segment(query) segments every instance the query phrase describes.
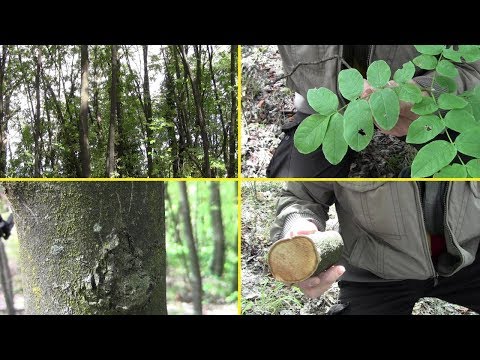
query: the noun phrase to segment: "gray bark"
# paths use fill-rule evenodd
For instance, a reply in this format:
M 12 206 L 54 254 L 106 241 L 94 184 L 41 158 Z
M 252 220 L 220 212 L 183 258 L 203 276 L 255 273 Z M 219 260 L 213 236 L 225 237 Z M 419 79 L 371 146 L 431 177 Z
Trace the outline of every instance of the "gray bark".
M 130 182 L 8 182 L 5 186 L 14 211 L 19 240 L 26 311 L 30 314 L 166 314 L 166 263 L 165 242 L 164 183 Z

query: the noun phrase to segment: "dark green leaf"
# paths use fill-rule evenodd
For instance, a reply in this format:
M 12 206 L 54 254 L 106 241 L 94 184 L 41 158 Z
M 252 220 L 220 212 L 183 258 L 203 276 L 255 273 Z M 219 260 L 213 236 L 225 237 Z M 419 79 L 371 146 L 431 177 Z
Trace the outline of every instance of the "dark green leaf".
M 444 118 L 446 126 L 451 129 L 461 133 L 475 126 L 479 126 L 479 123 L 475 119 L 473 115 L 467 111 L 463 109 L 455 109 L 449 111 Z
M 411 110 L 413 112 L 416 114 L 421 115 L 426 115 L 431 114 L 436 111 L 438 110 L 438 108 L 434 101 L 431 97 L 423 97 L 421 102 L 414 105 L 413 106 Z
M 307 99 L 310 106 L 321 115 L 329 115 L 337 111 L 338 106 L 339 102 L 336 94 L 330 90 L 326 88 L 320 88 L 318 89 L 309 89 L 307 93 Z
M 458 76 L 459 74 L 457 68 L 450 61 L 446 60 L 441 60 L 438 64 L 436 68 L 436 71 L 441 75 L 454 78 Z
M 459 152 L 473 157 L 480 158 L 480 127 L 475 127 L 462 133 L 457 137 L 455 141 L 455 145 Z
M 413 59 L 413 63 L 417 66 L 422 69 L 428 70 L 432 70 L 436 68 L 437 64 L 437 58 L 431 55 L 425 55 L 423 54 Z
M 437 140 L 426 145 L 419 150 L 413 161 L 411 169 L 411 176 L 415 178 L 427 177 L 431 176 L 441 169 L 450 164 L 455 157 L 457 153 L 455 146 L 449 142 L 442 140 Z
M 396 124 L 398 120 L 400 109 L 399 100 L 396 94 L 393 90 L 389 88 L 385 88 L 377 91 L 371 94 L 369 101 L 372 112 L 375 119 L 378 124 L 382 129 L 387 130 L 391 130 Z
M 414 64 L 410 61 L 406 63 L 405 63 L 402 68 L 397 70 L 394 74 L 394 81 L 398 83 L 398 84 L 405 83 L 411 80 L 413 77 L 415 73 L 415 68 Z
M 467 101 L 465 100 L 461 97 L 453 94 L 445 93 L 439 96 L 438 100 L 438 104 L 439 108 L 446 110 L 455 109 L 459 109 L 463 108 L 467 105 Z
M 364 81 L 363 77 L 358 70 L 354 69 L 349 69 L 340 71 L 338 78 L 339 89 L 344 98 L 351 101 L 357 98 L 362 94 L 364 86 Z
M 447 59 L 457 62 L 461 62 L 461 53 L 453 49 L 453 47 L 449 47 L 449 48 L 444 49 L 442 53 L 443 57 L 444 57 Z
M 422 53 L 420 54 L 433 55 L 439 55 L 445 49 L 445 45 L 414 45 L 414 46 L 418 52 Z
M 342 114 L 337 113 L 332 116 L 323 142 L 322 148 L 324 156 L 331 164 L 336 165 L 341 162 L 345 155 L 348 149 L 348 146 L 344 138 L 344 120 Z
M 480 49 L 475 45 L 459 45 L 459 51 L 466 62 L 474 62 L 480 60 Z
M 371 63 L 367 70 L 367 80 L 370 85 L 375 88 L 379 88 L 383 87 L 387 84 L 390 79 L 391 75 L 391 70 L 388 64 L 383 60 L 378 60 Z
M 445 167 L 433 176 L 435 178 L 466 178 L 467 176 L 467 170 L 465 166 L 460 164 L 453 164 Z
M 344 137 L 346 142 L 353 150 L 360 151 L 364 149 L 370 142 L 373 136 L 374 129 L 372 116 L 369 104 L 366 100 L 361 99 L 353 101 L 349 104 L 344 114 Z
M 324 139 L 324 138 L 328 125 L 329 116 L 324 116 L 317 114 L 313 114 L 315 115 L 311 115 L 302 121 L 298 127 L 294 135 L 294 144 L 299 152 L 304 154 L 308 154 L 318 149 Z
M 424 116 L 421 116 L 416 120 L 409 126 L 406 141 L 407 143 L 420 144 L 427 142 L 433 139 L 443 131 L 445 127 L 442 121 L 438 116 L 434 115 L 428 115 Z

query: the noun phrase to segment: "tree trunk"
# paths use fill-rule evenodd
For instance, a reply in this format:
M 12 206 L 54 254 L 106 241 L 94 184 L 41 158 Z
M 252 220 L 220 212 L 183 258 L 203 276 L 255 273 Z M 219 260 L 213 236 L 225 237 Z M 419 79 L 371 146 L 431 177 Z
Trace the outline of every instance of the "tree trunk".
M 81 45 L 81 90 L 80 99 L 81 97 L 80 110 L 79 135 L 80 143 L 80 156 L 82 171 L 82 177 L 86 178 L 90 177 L 90 154 L 89 150 L 88 127 L 88 103 L 89 99 L 88 94 L 88 74 L 89 68 L 88 49 L 88 45 Z
M 6 177 L 7 160 L 6 133 L 7 129 L 6 122 L 6 114 L 4 98 L 5 96 L 5 79 L 7 67 L 8 51 L 7 45 L 2 45 L 2 51 L 0 61 L 0 177 Z
M 199 262 L 193 231 L 191 220 L 189 202 L 186 183 L 185 181 L 179 182 L 180 190 L 180 207 L 183 225 L 184 229 L 184 233 L 189 251 L 190 270 L 192 275 L 192 292 L 194 304 L 194 313 L 198 315 L 202 315 L 202 281 Z
M 268 261 L 269 267 L 274 278 L 285 283 L 292 284 L 300 282 L 309 278 L 314 274 L 318 274 L 330 267 L 339 261 L 342 255 L 343 247 L 343 240 L 340 234 L 335 231 L 326 231 L 308 235 L 301 235 L 283 239 L 275 242 L 270 248 L 268 254 Z
M 106 175 L 106 177 L 110 177 L 114 171 L 115 167 L 115 158 L 114 154 L 115 148 L 115 131 L 117 108 L 117 65 L 118 57 L 117 53 L 118 45 L 112 45 L 111 52 L 111 78 L 110 101 L 110 117 L 109 134 L 109 138 L 107 148 Z
M 34 126 L 34 142 L 35 146 L 34 165 L 34 177 L 40 177 L 41 171 L 41 155 L 40 144 L 41 140 L 40 119 L 40 78 L 42 62 L 42 53 L 40 45 L 37 51 L 35 80 L 36 100 L 36 108 Z
M 11 275 L 8 260 L 2 239 L 0 237 L 0 284 L 3 291 L 8 315 L 15 315 L 14 301 L 13 286 L 12 288 Z
M 237 60 L 236 62 L 237 46 L 231 45 L 231 60 L 230 73 L 231 91 L 230 95 L 231 99 L 231 116 L 229 136 L 229 160 L 227 172 L 227 177 L 234 178 L 235 176 L 237 165 L 235 160 L 236 158 L 237 150 L 235 142 L 237 138 L 237 99 L 236 86 L 235 80 L 237 72 Z
M 149 84 L 148 67 L 148 45 L 143 45 L 144 75 L 143 90 L 144 106 L 144 110 L 146 121 L 146 133 L 147 137 L 146 141 L 147 163 L 148 178 L 153 176 L 153 161 L 152 146 L 150 141 L 153 139 L 153 132 L 151 128 L 152 122 L 152 106 L 151 101 Z
M 6 182 L 7 195 L 14 209 L 19 240 L 26 311 L 30 314 L 166 314 L 166 263 L 165 242 L 164 183 L 128 182 Z
M 223 276 L 225 257 L 225 239 L 224 228 L 222 219 L 221 204 L 221 200 L 219 182 L 213 181 L 210 184 L 210 208 L 213 231 L 214 247 L 214 252 L 211 264 L 211 272 L 215 275 L 219 277 Z

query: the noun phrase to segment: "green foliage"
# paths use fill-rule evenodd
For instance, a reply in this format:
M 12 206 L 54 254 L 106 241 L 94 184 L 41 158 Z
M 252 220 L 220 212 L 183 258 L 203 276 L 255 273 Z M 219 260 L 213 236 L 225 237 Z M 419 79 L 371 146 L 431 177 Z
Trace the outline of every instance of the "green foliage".
M 479 175 L 480 147 L 480 85 L 463 93 L 458 94 L 456 79 L 459 75 L 459 70 L 455 63 L 480 61 L 480 46 L 474 45 L 447 46 L 443 45 L 414 45 L 420 54 L 395 71 L 391 82 L 392 71 L 385 61 L 379 60 L 370 63 L 366 73 L 368 82 L 374 91 L 364 96 L 364 80 L 359 72 L 355 69 L 342 70 L 338 76 L 338 88 L 341 95 L 350 102 L 338 109 L 339 101 L 331 90 L 323 88 L 309 90 L 307 99 L 312 108 L 319 113 L 310 116 L 298 127 L 294 139 L 295 146 L 301 153 L 308 154 L 322 146 L 324 155 L 330 163 L 335 165 L 341 162 L 349 147 L 357 152 L 365 149 L 372 139 L 374 131 L 374 120 L 380 128 L 387 131 L 396 128 L 400 114 L 401 102 L 412 104 L 411 111 L 420 116 L 409 125 L 406 141 L 413 144 L 426 144 L 419 150 L 412 163 L 412 177 L 475 177 Z M 413 82 L 416 71 L 415 66 L 428 72 L 432 79 L 432 85 L 426 88 L 422 88 Z M 475 158 L 466 164 L 462 161 L 460 153 Z M 443 132 L 448 140 L 433 140 Z M 460 133 L 454 141 L 449 131 L 454 131 Z M 457 157 L 461 164 L 453 163 Z
M 220 182 L 221 207 L 225 238 L 225 255 L 224 274 L 220 278 L 213 275 L 210 271 L 210 265 L 214 251 L 212 218 L 211 218 L 210 185 L 208 181 L 188 181 L 187 186 L 190 207 L 191 219 L 201 271 L 205 304 L 214 303 L 219 304 L 228 303 L 235 304 L 237 300 L 237 236 L 238 232 L 237 225 L 237 182 Z M 167 286 L 167 297 L 170 303 L 177 301 L 181 298 L 189 299 L 191 290 L 190 283 L 191 277 L 189 267 L 188 248 L 184 239 L 183 228 L 179 215 L 179 188 L 174 184 L 168 183 L 166 191 L 166 238 L 168 263 L 167 272 L 167 282 L 171 282 L 172 286 Z

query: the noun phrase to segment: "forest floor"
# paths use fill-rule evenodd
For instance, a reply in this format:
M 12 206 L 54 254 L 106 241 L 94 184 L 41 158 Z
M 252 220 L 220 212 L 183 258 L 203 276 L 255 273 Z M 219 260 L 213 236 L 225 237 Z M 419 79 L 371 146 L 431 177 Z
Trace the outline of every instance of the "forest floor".
M 266 261 L 266 256 L 269 246 L 269 229 L 275 217 L 276 203 L 283 185 L 281 182 L 243 182 L 242 187 L 242 278 L 242 314 L 265 314 L 304 315 L 325 314 L 332 305 L 337 301 L 339 290 L 335 283 L 321 298 L 312 300 L 305 297 L 297 287 L 288 287 L 281 283 L 274 280 L 270 274 Z M 416 304 L 413 310 L 414 315 L 455 315 L 476 314 L 467 308 L 448 303 L 434 298 L 422 298 Z M 338 222 L 334 205 L 329 210 L 329 219 L 327 223 L 327 230 L 338 230 Z
M 281 127 L 295 112 L 293 101 L 294 93 L 285 86 L 285 79 L 274 81 L 284 74 L 279 53 L 275 45 L 257 45 L 253 46 L 242 46 L 242 131 L 241 135 L 242 155 L 242 173 L 244 177 L 253 178 L 266 176 L 266 170 L 271 158 L 283 135 Z M 372 141 L 366 149 L 359 153 L 351 166 L 349 177 L 397 177 L 401 169 L 410 164 L 416 152 L 415 148 L 392 136 L 385 135 L 376 130 Z

